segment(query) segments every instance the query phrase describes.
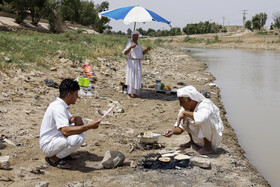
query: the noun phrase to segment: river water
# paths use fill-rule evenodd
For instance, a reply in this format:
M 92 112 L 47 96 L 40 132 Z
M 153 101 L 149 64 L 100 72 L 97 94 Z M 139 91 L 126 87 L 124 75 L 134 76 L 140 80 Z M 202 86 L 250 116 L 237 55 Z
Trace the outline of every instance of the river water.
M 208 71 L 212 73 L 216 78 L 215 84 L 220 87 L 222 100 L 227 112 L 227 118 L 229 122 L 234 129 L 238 137 L 239 143 L 246 152 L 246 156 L 249 160 L 266 179 L 272 186 L 280 186 L 280 134 L 280 54 L 272 51 L 260 51 L 228 49 L 209 49 L 185 48 L 193 58 L 208 65 Z

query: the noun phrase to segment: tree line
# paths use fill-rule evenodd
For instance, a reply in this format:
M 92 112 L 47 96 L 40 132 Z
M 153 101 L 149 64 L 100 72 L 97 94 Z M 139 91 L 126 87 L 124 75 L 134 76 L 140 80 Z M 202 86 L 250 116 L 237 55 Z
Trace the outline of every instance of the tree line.
M 263 30 L 267 20 L 267 14 L 264 12 L 260 12 L 262 13 L 256 14 L 256 15 L 252 17 L 252 19 L 247 21 L 245 24 L 245 28 L 246 28 L 252 31 L 255 30 Z M 275 23 L 271 23 L 270 28 L 271 29 L 280 29 L 280 12 L 275 12 L 272 17 L 274 22 Z
M 0 10 L 7 13 L 15 14 L 15 21 L 20 24 L 29 16 L 30 16 L 33 25 L 37 25 L 42 17 L 49 21 L 49 25 L 51 32 L 57 33 L 62 32 L 62 26 L 65 21 L 69 21 L 71 23 L 75 23 L 90 27 L 97 31 L 101 33 L 106 29 L 110 30 L 111 28 L 108 24 L 110 20 L 104 16 L 99 20 L 98 13 L 109 9 L 109 4 L 106 0 L 100 4 L 95 4 L 91 1 L 73 0 L 0 0 Z
M 32 24 L 37 25 L 42 18 L 49 20 L 49 28 L 51 32 L 58 33 L 63 32 L 63 25 L 65 21 L 80 24 L 91 28 L 101 33 L 120 35 L 130 35 L 132 31 L 128 28 L 127 33 L 120 31 L 114 32 L 108 24 L 110 20 L 105 17 L 99 18 L 98 13 L 109 9 L 109 4 L 106 0 L 100 4 L 96 4 L 92 1 L 82 0 L 0 0 L 0 11 L 15 14 L 15 21 L 20 24 L 29 16 L 31 18 Z M 207 22 L 191 23 L 182 28 L 176 27 L 169 30 L 156 30 L 152 29 L 144 30 L 141 28 L 136 29 L 143 35 L 152 36 L 152 37 L 181 35 L 183 33 L 188 35 L 195 34 L 203 34 L 210 33 L 227 32 L 226 28 L 214 22 L 205 21 Z M 267 13 L 262 12 L 252 17 L 252 19 L 246 22 L 245 27 L 250 30 L 262 30 L 267 21 Z M 280 29 L 280 12 L 275 12 L 273 16 L 274 23 L 271 24 L 270 29 Z

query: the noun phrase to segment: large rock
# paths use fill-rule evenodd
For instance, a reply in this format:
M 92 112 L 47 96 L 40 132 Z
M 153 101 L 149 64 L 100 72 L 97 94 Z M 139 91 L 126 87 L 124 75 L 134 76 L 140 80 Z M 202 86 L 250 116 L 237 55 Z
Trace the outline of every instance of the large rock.
M 114 168 L 123 164 L 125 159 L 125 155 L 123 154 L 119 151 L 113 151 L 107 150 L 109 151 L 106 151 L 105 155 L 101 163 L 101 166 L 102 164 L 103 168 L 108 169 Z
M 211 169 L 211 163 L 209 159 L 207 158 L 198 157 L 194 157 L 190 159 L 190 165 L 195 166 L 197 166 L 204 169 Z
M 2 156 L 4 157 L 0 157 L 0 169 L 9 169 L 10 167 L 9 156 Z

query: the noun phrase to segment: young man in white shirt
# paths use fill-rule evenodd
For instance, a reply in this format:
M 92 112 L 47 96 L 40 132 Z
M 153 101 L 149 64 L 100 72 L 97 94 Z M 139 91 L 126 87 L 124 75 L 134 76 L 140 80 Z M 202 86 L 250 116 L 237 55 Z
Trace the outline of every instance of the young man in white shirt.
M 67 164 L 64 160 L 71 159 L 76 159 L 71 153 L 81 146 L 84 142 L 85 137 L 82 133 L 90 129 L 97 129 L 100 123 L 100 120 L 93 120 L 86 125 L 80 116 L 72 116 L 68 110 L 70 105 L 75 103 L 78 97 L 78 92 L 80 88 L 78 82 L 72 79 L 64 79 L 61 83 L 59 87 L 60 96 L 54 101 L 50 104 L 46 111 L 41 125 L 40 134 L 40 148 L 45 156 L 46 156 L 45 160 L 52 166 L 57 167 L 63 169 L 70 169 L 71 165 Z

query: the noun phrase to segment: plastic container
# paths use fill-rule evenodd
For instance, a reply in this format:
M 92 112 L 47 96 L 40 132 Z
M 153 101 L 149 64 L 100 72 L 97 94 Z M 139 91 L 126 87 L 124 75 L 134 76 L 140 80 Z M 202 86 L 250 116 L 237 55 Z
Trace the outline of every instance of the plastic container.
M 83 77 L 78 77 L 78 84 L 82 87 L 88 87 L 90 80 L 90 79 Z
M 155 90 L 158 91 L 160 90 L 161 86 L 161 80 L 156 80 Z

